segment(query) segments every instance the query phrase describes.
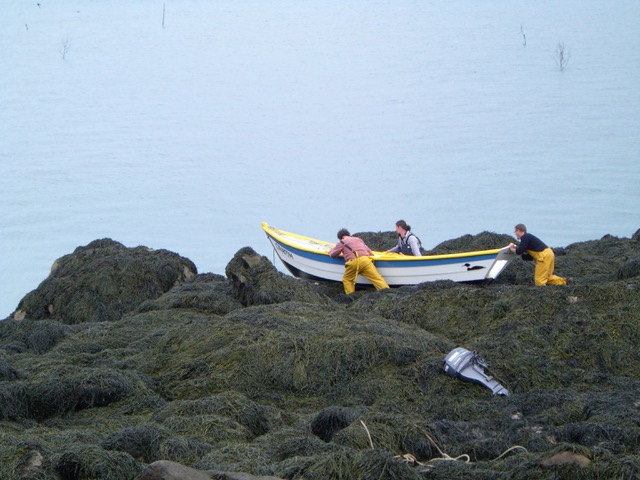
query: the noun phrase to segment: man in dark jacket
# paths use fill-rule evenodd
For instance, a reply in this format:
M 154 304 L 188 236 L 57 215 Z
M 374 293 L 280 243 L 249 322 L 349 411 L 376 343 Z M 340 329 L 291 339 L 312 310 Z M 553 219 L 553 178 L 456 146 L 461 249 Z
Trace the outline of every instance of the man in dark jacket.
M 535 266 L 534 281 L 536 286 L 555 285 L 567 285 L 567 279 L 554 275 L 555 261 L 554 251 L 537 237 L 527 232 L 525 224 L 517 224 L 514 232 L 519 241 L 519 245 L 510 244 L 510 250 L 519 255 L 530 255 L 536 262 Z

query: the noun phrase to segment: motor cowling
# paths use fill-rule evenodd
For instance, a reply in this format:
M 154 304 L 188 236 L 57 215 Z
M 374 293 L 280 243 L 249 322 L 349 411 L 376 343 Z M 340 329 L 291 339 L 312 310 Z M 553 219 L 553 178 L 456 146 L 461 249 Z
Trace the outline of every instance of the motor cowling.
M 484 371 L 489 368 L 485 360 L 474 351 L 473 352 L 461 347 L 457 347 L 447 354 L 444 361 L 443 368 L 446 374 L 453 378 L 459 379 L 483 385 L 492 391 L 494 395 L 500 395 L 507 396 L 511 393 L 496 380 Z

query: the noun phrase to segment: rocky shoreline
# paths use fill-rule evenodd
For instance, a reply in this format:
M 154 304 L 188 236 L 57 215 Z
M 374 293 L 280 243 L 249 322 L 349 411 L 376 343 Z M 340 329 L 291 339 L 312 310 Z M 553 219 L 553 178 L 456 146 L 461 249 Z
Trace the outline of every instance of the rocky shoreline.
M 399 479 L 573 479 L 640 478 L 640 229 L 629 238 L 605 237 L 556 249 L 556 272 L 574 280 L 570 286 L 535 288 L 531 264 L 517 259 L 491 284 L 474 285 L 437 282 L 376 292 L 365 288 L 346 298 L 340 284 L 315 284 L 284 275 L 250 247 L 241 248 L 228 264 L 224 275 L 200 273 L 190 260 L 170 251 L 126 246 L 109 239 L 96 240 L 57 260 L 48 278 L 22 299 L 12 316 L 0 322 L 0 477 L 35 479 Z M 510 390 L 510 396 L 495 396 L 481 385 L 452 378 L 443 373 L 443 357 L 456 346 L 479 352 L 489 363 L 489 372 Z M 431 254 L 506 246 L 511 237 L 485 232 L 442 243 Z M 359 233 L 374 249 L 388 244 L 393 232 Z

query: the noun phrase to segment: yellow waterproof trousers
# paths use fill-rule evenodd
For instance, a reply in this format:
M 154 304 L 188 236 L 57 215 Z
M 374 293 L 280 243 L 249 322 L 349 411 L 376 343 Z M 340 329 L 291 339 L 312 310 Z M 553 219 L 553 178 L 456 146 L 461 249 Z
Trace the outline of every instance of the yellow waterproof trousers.
M 535 286 L 556 285 L 566 285 L 567 283 L 566 279 L 558 276 L 554 275 L 555 261 L 555 256 L 551 248 L 547 248 L 540 252 L 529 251 L 525 252 L 529 254 L 536 260 L 534 278 Z
M 360 275 L 370 280 L 376 289 L 377 290 L 384 289 L 389 287 L 385 280 L 378 272 L 372 259 L 367 256 L 362 256 L 345 262 L 345 272 L 343 276 L 343 285 L 345 293 L 348 294 L 355 292 L 355 288 L 357 276 Z

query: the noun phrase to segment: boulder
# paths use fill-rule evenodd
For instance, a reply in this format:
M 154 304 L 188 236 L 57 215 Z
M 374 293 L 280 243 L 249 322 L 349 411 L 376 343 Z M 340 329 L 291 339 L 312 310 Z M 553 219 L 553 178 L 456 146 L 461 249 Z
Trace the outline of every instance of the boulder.
M 237 252 L 226 267 L 225 272 L 232 284 L 233 297 L 244 306 L 273 304 L 294 301 L 314 303 L 326 303 L 328 299 L 316 291 L 312 283 L 285 275 L 278 271 L 268 258 L 260 255 L 250 247 L 244 247 Z
M 245 473 L 229 472 L 222 472 L 210 470 L 206 471 L 194 469 L 174 462 L 164 460 L 160 460 L 153 463 L 148 466 L 137 476 L 135 480 L 283 480 L 279 477 L 267 476 L 256 476 Z
M 21 300 L 12 317 L 17 320 L 27 319 L 32 320 L 52 319 L 67 324 L 118 320 L 125 314 L 134 310 L 144 301 L 157 298 L 175 286 L 197 274 L 196 266 L 188 259 L 167 250 L 155 250 L 142 246 L 130 248 L 110 239 L 94 240 L 85 247 L 79 247 L 72 253 L 56 260 L 49 275 L 40 285 Z

